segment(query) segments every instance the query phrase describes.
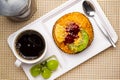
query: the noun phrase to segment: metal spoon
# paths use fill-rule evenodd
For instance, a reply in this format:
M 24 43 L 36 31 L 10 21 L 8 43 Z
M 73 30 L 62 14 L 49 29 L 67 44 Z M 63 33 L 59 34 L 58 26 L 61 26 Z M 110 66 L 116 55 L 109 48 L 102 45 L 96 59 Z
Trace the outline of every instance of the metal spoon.
M 97 16 L 95 12 L 95 8 L 94 7 L 91 3 L 92 2 L 86 1 L 84 1 L 83 4 L 83 9 L 87 16 L 92 17 L 96 23 L 98 27 L 103 34 L 111 44 L 113 47 L 117 47 L 116 46 L 110 35 L 110 34 L 106 28 L 100 23 L 100 20 Z

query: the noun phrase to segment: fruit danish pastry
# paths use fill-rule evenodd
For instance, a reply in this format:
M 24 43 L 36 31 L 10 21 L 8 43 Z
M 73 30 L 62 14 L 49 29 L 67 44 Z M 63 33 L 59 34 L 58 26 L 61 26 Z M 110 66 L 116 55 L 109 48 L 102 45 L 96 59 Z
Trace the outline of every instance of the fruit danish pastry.
M 64 52 L 68 54 L 75 54 L 80 52 L 87 48 L 91 43 L 93 41 L 94 35 L 93 28 L 89 20 L 84 14 L 77 12 L 74 12 L 66 14 L 65 15 L 58 19 L 55 23 L 53 27 L 53 31 L 52 32 L 53 38 L 57 46 Z

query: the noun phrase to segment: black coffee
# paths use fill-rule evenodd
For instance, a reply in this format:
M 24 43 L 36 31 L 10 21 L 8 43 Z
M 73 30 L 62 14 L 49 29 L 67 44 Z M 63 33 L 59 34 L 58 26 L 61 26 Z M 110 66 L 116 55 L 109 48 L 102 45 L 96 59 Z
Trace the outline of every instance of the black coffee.
M 36 59 L 42 55 L 44 51 L 45 47 L 45 42 L 43 37 L 41 36 L 43 35 L 39 35 L 41 34 L 37 32 L 32 30 L 28 30 L 23 32 L 18 36 L 18 37 L 16 41 L 16 49 L 20 56 L 24 58 L 24 59 L 31 60 Z

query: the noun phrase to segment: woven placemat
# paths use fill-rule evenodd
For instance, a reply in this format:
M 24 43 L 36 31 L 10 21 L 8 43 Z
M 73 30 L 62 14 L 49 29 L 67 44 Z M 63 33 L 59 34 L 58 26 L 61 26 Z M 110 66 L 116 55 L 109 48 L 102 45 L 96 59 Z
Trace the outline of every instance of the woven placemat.
M 0 80 L 28 80 L 28 79 L 22 69 L 20 68 L 15 67 L 14 63 L 16 59 L 12 53 L 9 47 L 8 48 L 7 40 L 8 36 L 17 30 L 21 28 L 31 22 L 48 12 L 66 1 L 67 0 L 36 0 L 37 6 L 37 11 L 33 17 L 29 20 L 24 22 L 18 22 L 20 23 L 13 22 L 9 20 L 4 17 L 0 17 Z M 92 79 L 90 80 L 97 79 L 102 79 L 100 80 L 107 79 L 111 79 L 115 80 L 116 79 L 120 80 L 120 42 L 119 39 L 116 45 L 118 46 L 115 48 L 112 47 L 102 52 L 96 56 L 91 59 L 90 59 L 77 67 L 68 72 L 56 79 L 57 80 L 81 80 Z M 120 0 L 98 0 L 103 10 L 113 26 L 119 37 L 120 37 L 120 27 L 119 23 L 120 19 Z

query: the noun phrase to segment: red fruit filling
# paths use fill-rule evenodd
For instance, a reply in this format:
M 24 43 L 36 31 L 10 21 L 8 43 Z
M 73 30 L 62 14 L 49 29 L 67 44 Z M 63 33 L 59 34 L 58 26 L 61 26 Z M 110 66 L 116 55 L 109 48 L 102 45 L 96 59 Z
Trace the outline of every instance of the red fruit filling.
M 78 38 L 78 32 L 80 31 L 79 26 L 75 23 L 71 23 L 67 26 L 66 31 L 67 33 L 68 31 L 68 34 L 65 38 L 64 44 L 70 43 L 69 44 L 74 42 L 74 39 Z

